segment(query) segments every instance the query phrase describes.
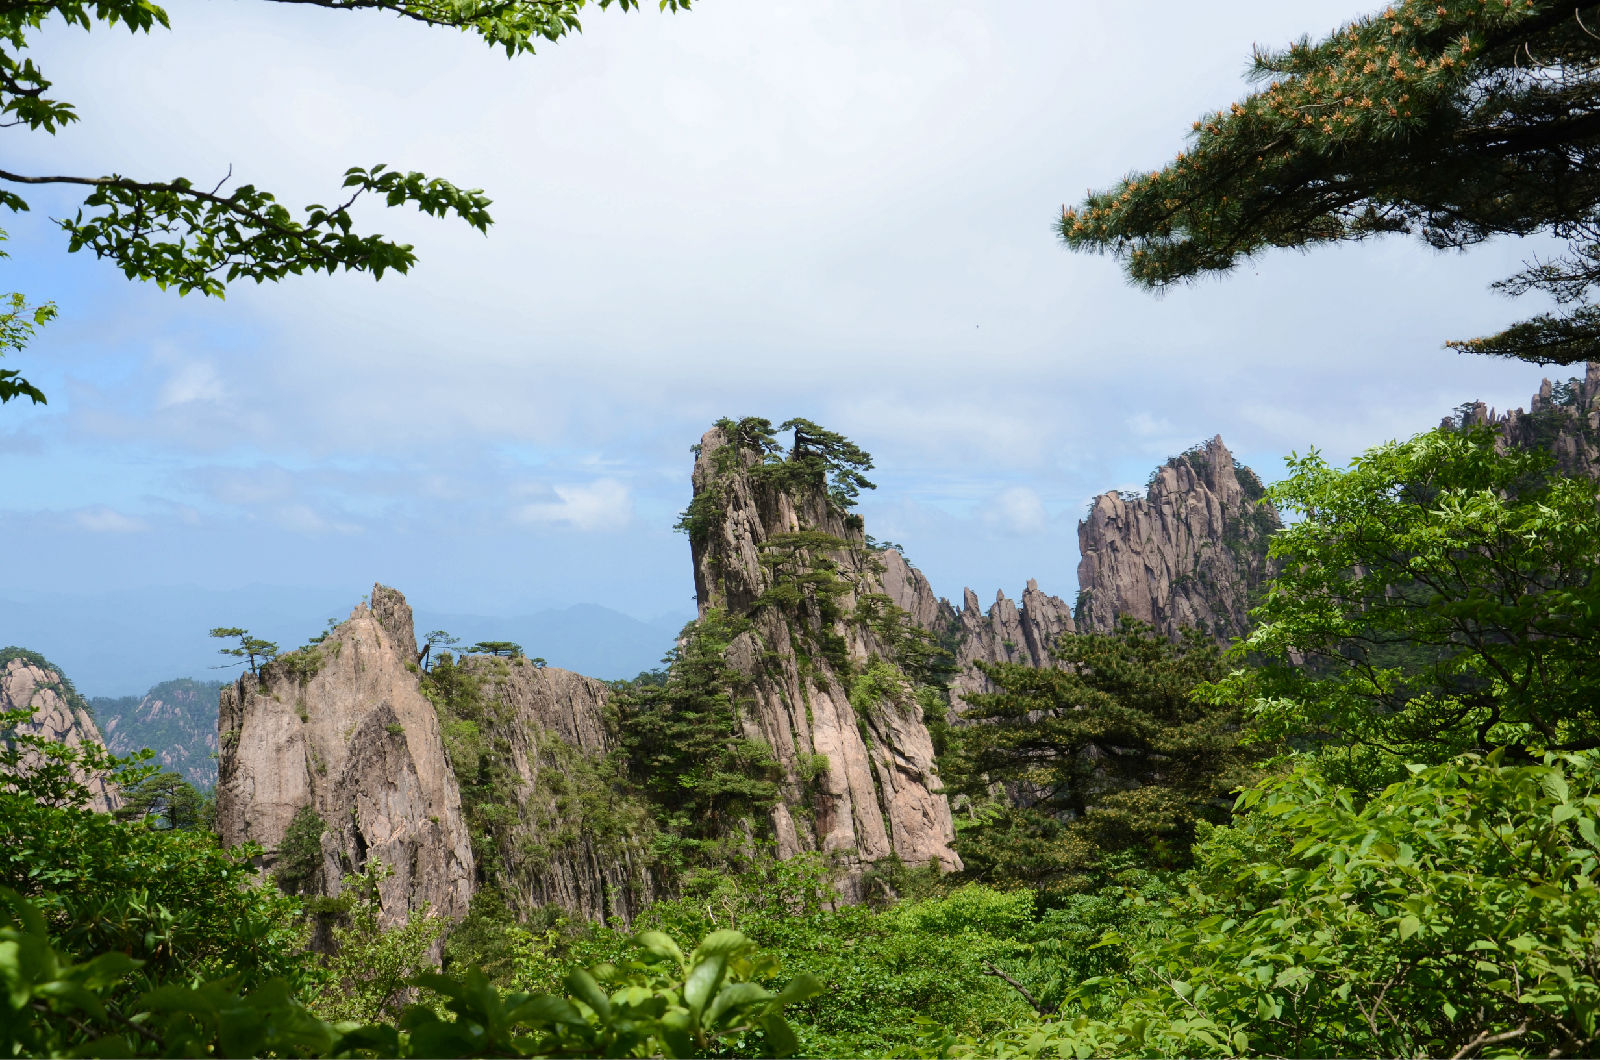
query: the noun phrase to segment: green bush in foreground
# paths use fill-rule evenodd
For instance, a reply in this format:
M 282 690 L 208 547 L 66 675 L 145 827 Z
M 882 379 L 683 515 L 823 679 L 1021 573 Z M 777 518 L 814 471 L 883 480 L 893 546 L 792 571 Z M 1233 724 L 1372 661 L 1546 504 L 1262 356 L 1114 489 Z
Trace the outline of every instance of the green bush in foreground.
M 1308 766 L 1245 791 L 1234 826 L 1214 829 L 1199 846 L 1189 895 L 1174 902 L 1162 930 L 1129 950 L 1127 976 L 1089 978 L 1068 995 L 1060 1019 L 1021 1026 L 974 1051 L 979 1055 L 1024 1056 L 1222 1055 L 1357 1056 L 1592 1055 L 1600 1039 L 1600 889 L 1596 883 L 1600 789 L 1595 755 L 1548 756 L 1536 765 L 1509 765 L 1499 753 L 1422 767 L 1362 805 L 1352 791 L 1328 784 Z
M 812 977 L 800 975 L 775 994 L 751 980 L 776 973 L 775 962 L 756 953 L 754 943 L 736 931 L 715 932 L 687 957 L 665 934 L 642 933 L 638 958 L 566 976 L 567 996 L 500 993 L 475 969 L 462 978 L 428 973 L 415 982 L 441 999 L 438 1009 L 421 1003 L 408 1006 L 395 1023 L 326 1023 L 301 1004 L 283 978 L 243 992 L 236 977 L 194 985 L 167 984 L 128 998 L 119 985 L 143 963 L 117 951 L 74 963 L 53 947 L 43 915 L 13 891 L 0 889 L 0 1056 L 112 1055 L 119 1056 L 225 1055 L 443 1057 L 790 1056 L 798 1043 L 782 1014 L 784 1006 L 812 997 L 821 989 Z

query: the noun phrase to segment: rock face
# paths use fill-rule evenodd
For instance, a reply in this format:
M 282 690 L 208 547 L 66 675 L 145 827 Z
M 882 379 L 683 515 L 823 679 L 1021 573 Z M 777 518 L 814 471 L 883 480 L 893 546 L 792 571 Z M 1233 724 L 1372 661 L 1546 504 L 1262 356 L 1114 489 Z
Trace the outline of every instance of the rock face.
M 976 593 L 968 587 L 963 593 L 963 607 L 959 610 L 935 595 L 925 576 L 906 561 L 899 551 L 891 548 L 878 554 L 883 568 L 880 578 L 882 590 L 918 627 L 934 635 L 952 655 L 956 670 L 949 683 L 958 720 L 964 694 L 995 691 L 993 684 L 977 668 L 976 664 L 1009 662 L 1038 667 L 1055 665 L 1049 650 L 1061 634 L 1075 630 L 1071 608 L 1063 599 L 1041 592 L 1035 579 L 1028 582 L 1019 606 L 1000 591 L 987 612 L 982 610 Z
M 688 520 L 700 613 L 714 608 L 751 624 L 728 648 L 728 663 L 750 681 L 752 703 L 743 721 L 748 735 L 770 745 L 783 770 L 783 797 L 772 813 L 780 857 L 811 850 L 827 852 L 842 866 L 845 897 L 856 897 L 864 869 L 893 855 L 908 864 L 959 868 L 950 813 L 936 770 L 932 740 L 911 685 L 891 667 L 901 660 L 899 637 L 933 612 L 922 596 L 926 582 L 892 555 L 867 548 L 859 517 L 846 517 L 820 485 L 760 473 L 761 454 L 741 447 L 720 427 L 702 437 L 693 474 L 694 496 Z M 869 683 L 860 678 L 876 664 L 880 679 Z
M 33 652 L 9 648 L 0 653 L 0 711 L 33 710 L 31 721 L 18 727 L 19 731 L 73 747 L 89 745 L 104 749 L 103 739 L 87 703 L 77 693 L 57 668 Z M 87 788 L 90 797 L 85 807 L 98 812 L 109 812 L 121 805 L 116 790 L 104 777 L 78 771 L 71 778 Z M 37 755 L 25 755 L 20 767 L 25 771 L 38 761 Z
M 1086 520 L 1080 522 L 1079 598 L 1076 621 L 1081 630 L 1111 631 L 1123 614 L 1149 624 L 1169 637 L 1185 627 L 1202 627 L 1221 643 L 1247 632 L 1248 611 L 1268 576 L 1267 538 L 1282 525 L 1255 474 L 1237 463 L 1219 436 L 1210 441 L 1170 460 L 1154 474 L 1144 499 L 1109 491 L 1096 499 Z
M 1559 469 L 1566 474 L 1600 480 L 1600 362 L 1587 362 L 1584 377 L 1557 384 L 1545 379 L 1526 411 L 1517 408 L 1500 415 L 1481 402 L 1462 407 L 1455 416 L 1445 418 L 1440 425 L 1447 428 L 1491 424 L 1509 444 L 1525 448 L 1544 448 L 1551 452 Z
M 959 719 L 964 694 L 997 691 L 992 682 L 977 669 L 976 663 L 1014 663 L 1040 668 L 1056 665 L 1050 650 L 1062 633 L 1075 631 L 1071 608 L 1060 598 L 1043 593 L 1031 579 L 1022 595 L 1021 607 L 1000 592 L 987 612 L 981 612 L 977 595 L 969 588 L 964 591 L 962 610 L 955 615 L 956 633 L 954 652 L 958 669 L 951 682 L 952 704 Z
M 476 754 L 491 753 L 508 766 L 514 779 L 515 822 L 498 833 L 493 868 L 487 870 L 514 910 L 525 916 L 550 903 L 594 922 L 628 924 L 654 896 L 654 883 L 642 843 L 649 812 L 642 806 L 622 805 L 627 800 L 611 783 L 611 765 L 605 757 L 614 747 L 613 733 L 606 719 L 607 684 L 566 670 L 534 666 L 529 660 L 471 656 L 461 664 L 478 681 L 484 707 L 478 726 L 483 740 L 478 750 L 447 738 L 457 770 L 479 765 L 465 760 Z
M 101 724 L 107 747 L 114 753 L 122 755 L 149 748 L 156 752 L 154 761 L 166 769 L 177 772 L 201 791 L 214 787 L 217 780 L 217 713 L 222 683 L 179 679 L 158 684 L 141 697 L 97 697 L 90 701 Z
M 322 894 L 338 894 L 342 875 L 381 861 L 393 871 L 379 886 L 383 920 L 393 925 L 425 905 L 450 920 L 465 916 L 474 881 L 474 862 L 455 777 L 447 760 L 434 705 L 419 690 L 411 610 L 399 592 L 380 585 L 374 587 L 370 605 L 360 605 L 319 643 L 278 659 L 261 669 L 259 680 L 247 674 L 222 691 L 219 718 L 221 756 L 217 794 L 219 830 L 226 845 L 255 841 L 266 848 L 265 866 L 270 867 L 290 821 L 301 808 L 310 807 L 327 823 L 322 839 L 323 864 L 316 882 Z

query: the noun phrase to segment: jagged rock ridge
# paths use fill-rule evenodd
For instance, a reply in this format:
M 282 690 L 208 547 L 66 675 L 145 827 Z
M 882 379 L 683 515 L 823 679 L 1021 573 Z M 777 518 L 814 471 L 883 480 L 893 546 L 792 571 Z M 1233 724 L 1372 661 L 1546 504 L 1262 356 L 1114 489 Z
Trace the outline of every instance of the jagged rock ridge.
M 322 837 L 323 863 L 317 883 L 323 894 L 339 894 L 341 876 L 379 861 L 392 871 L 378 886 L 384 921 L 396 924 L 424 906 L 451 920 L 465 916 L 474 881 L 474 863 L 455 776 L 447 760 L 434 705 L 420 691 L 410 608 L 398 591 L 375 585 L 371 598 L 318 643 L 264 665 L 259 680 L 248 673 L 222 692 L 219 717 L 221 755 L 217 795 L 219 832 L 228 846 L 254 841 L 266 848 L 265 867 L 270 867 L 291 820 L 302 807 L 312 807 L 328 826 Z
M 1219 436 L 1172 459 L 1156 471 L 1143 498 L 1111 491 L 1096 498 L 1086 519 L 1080 522 L 1079 600 L 1075 619 L 1080 630 L 1110 631 L 1124 614 L 1149 624 L 1164 635 L 1174 637 L 1185 627 L 1201 627 L 1223 643 L 1248 631 L 1248 612 L 1270 574 L 1266 553 L 1268 537 L 1283 525 L 1256 475 L 1236 461 Z
M 1600 480 L 1600 362 L 1591 361 L 1586 364 L 1584 377 L 1557 384 L 1545 378 L 1538 393 L 1531 399 L 1528 410 L 1514 409 L 1501 415 L 1480 401 L 1461 407 L 1456 415 L 1443 418 L 1441 426 L 1448 428 L 1489 424 L 1510 444 L 1523 448 L 1545 448 L 1554 456 L 1558 468 L 1565 474 Z
M 105 745 L 89 706 L 59 670 L 36 653 L 16 648 L 0 650 L 0 711 L 32 709 L 31 720 L 17 727 L 21 731 L 72 747 L 92 745 L 103 749 Z M 86 808 L 100 812 L 114 811 L 121 803 L 115 788 L 105 777 L 76 772 L 72 778 L 89 790 L 90 798 Z M 37 761 L 37 755 L 25 754 L 20 766 L 24 771 Z
M 880 579 L 882 590 L 919 627 L 934 635 L 951 654 L 955 670 L 949 684 L 957 720 L 966 694 L 995 691 L 993 683 L 976 667 L 978 663 L 1016 663 L 1036 667 L 1055 665 L 1050 649 L 1062 633 L 1075 630 L 1071 608 L 1063 599 L 1041 592 L 1036 580 L 1029 580 L 1018 605 L 1000 591 L 987 611 L 982 610 L 976 593 L 968 587 L 963 592 L 963 606 L 958 610 L 947 600 L 936 596 L 924 574 L 908 563 L 896 548 L 879 553 L 883 569 Z
M 817 849 L 837 858 L 848 898 L 869 866 L 895 855 L 907 864 L 959 868 L 951 816 L 935 767 L 932 740 L 911 685 L 897 677 L 851 699 L 851 683 L 872 664 L 897 660 L 896 638 L 914 622 L 894 602 L 907 597 L 906 585 L 885 586 L 885 575 L 896 560 L 867 547 L 859 517 L 847 516 L 820 484 L 783 483 L 755 472 L 764 459 L 718 427 L 706 433 L 697 449 L 689 527 L 701 616 L 713 607 L 752 625 L 727 650 L 728 663 L 750 681 L 750 704 L 744 719 L 747 735 L 770 745 L 783 771 L 783 797 L 772 813 L 780 857 Z M 833 579 L 834 588 L 821 588 L 813 578 Z

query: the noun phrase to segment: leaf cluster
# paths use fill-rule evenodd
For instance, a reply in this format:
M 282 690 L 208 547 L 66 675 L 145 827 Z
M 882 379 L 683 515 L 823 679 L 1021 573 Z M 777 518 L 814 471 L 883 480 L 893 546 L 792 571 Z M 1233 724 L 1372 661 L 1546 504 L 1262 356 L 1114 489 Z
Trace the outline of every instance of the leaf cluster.
M 1442 761 L 1465 751 L 1484 753 L 1497 748 L 1576 749 L 1600 746 L 1600 580 L 1600 493 L 1593 481 L 1554 475 L 1548 454 L 1517 449 L 1501 451 L 1490 429 L 1440 430 L 1370 450 L 1345 470 L 1330 467 L 1317 453 L 1289 459 L 1289 477 L 1272 488 L 1275 500 L 1304 516 L 1272 539 L 1271 555 L 1281 566 L 1242 648 L 1258 658 L 1216 685 L 1223 699 L 1250 701 L 1257 728 L 1270 735 L 1327 741 L 1348 759 L 1350 780 L 1367 768 L 1380 786 L 1403 761 Z
M 981 1055 L 1406 1056 L 1581 1055 L 1595 1048 L 1600 1011 L 1600 889 L 1596 885 L 1600 799 L 1593 756 L 1548 756 L 1534 765 L 1511 765 L 1497 753 L 1412 769 L 1409 776 L 1369 800 L 1329 782 L 1309 762 L 1244 792 L 1234 825 L 1213 830 L 1200 845 L 1188 895 L 1175 901 L 1158 929 L 1131 948 L 1126 974 L 1088 979 L 1069 995 L 1056 1022 L 1028 1024 L 980 1048 Z

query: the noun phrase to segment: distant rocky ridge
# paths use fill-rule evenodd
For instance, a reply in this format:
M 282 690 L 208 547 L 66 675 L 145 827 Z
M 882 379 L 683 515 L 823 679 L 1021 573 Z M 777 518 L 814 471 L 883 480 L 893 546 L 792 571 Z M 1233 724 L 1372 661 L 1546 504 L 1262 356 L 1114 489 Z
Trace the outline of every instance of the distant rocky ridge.
M 1481 402 L 1470 403 L 1441 421 L 1441 426 L 1448 428 L 1489 424 L 1510 444 L 1523 448 L 1544 448 L 1554 456 L 1558 468 L 1566 474 L 1600 479 L 1600 362 L 1591 361 L 1586 364 L 1584 377 L 1559 383 L 1543 379 L 1539 392 L 1533 396 L 1526 411 L 1517 408 L 1500 414 Z
M 125 755 L 147 748 L 155 752 L 154 762 L 181 775 L 201 791 L 212 789 L 217 782 L 217 714 L 223 682 L 183 679 L 161 682 L 142 696 L 96 697 L 89 700 L 108 747 L 114 754 Z
M 1248 613 L 1270 574 L 1266 553 L 1268 537 L 1283 525 L 1256 474 L 1236 462 L 1219 436 L 1172 459 L 1154 473 L 1144 498 L 1109 491 L 1097 497 L 1080 526 L 1079 598 L 1075 616 L 1079 630 L 1111 631 L 1124 614 L 1152 626 L 1160 633 L 1173 638 L 1185 627 L 1203 628 L 1223 644 L 1248 632 Z
M 936 596 L 926 578 L 894 548 L 879 553 L 884 568 L 881 578 L 882 589 L 919 627 L 935 635 L 950 653 L 955 670 L 950 680 L 952 704 L 959 716 L 966 694 L 995 691 L 994 685 L 978 668 L 977 663 L 1018 663 L 1039 668 L 1055 664 L 1050 649 L 1062 633 L 1075 630 L 1071 608 L 1063 599 L 1041 592 L 1035 579 L 1028 582 L 1019 603 L 1008 599 L 1002 589 L 987 611 L 982 610 L 977 594 L 970 588 L 964 589 L 962 607 L 958 610 L 947 600 Z
M 104 743 L 90 708 L 59 670 L 36 653 L 11 646 L 0 651 L 0 711 L 32 709 L 31 721 L 17 727 L 21 731 L 72 747 L 92 745 L 104 748 Z M 114 787 L 103 777 L 78 772 L 73 777 L 91 793 L 88 808 L 100 812 L 110 812 L 120 806 L 120 799 Z M 22 764 L 24 771 L 37 759 L 25 755 Z

